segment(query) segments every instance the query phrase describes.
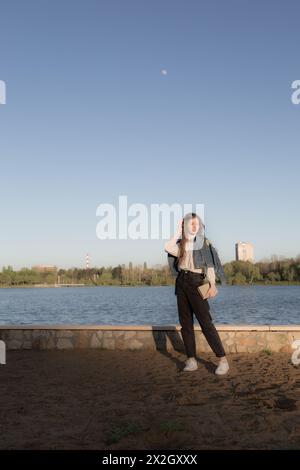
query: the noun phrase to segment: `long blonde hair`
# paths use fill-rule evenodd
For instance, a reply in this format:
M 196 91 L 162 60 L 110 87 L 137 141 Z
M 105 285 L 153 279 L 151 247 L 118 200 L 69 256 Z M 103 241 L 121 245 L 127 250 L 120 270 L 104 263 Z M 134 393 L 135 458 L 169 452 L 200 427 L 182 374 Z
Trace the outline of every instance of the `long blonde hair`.
M 184 229 L 185 223 L 186 223 L 191 219 L 197 218 L 197 219 L 199 223 L 199 228 L 195 236 L 198 235 L 204 238 L 204 235 L 205 225 L 198 214 L 192 212 L 185 215 L 182 222 L 182 230 L 181 239 L 179 243 L 179 249 L 178 264 L 180 264 L 183 259 L 185 255 L 185 246 L 188 241 L 188 239 L 185 235 Z

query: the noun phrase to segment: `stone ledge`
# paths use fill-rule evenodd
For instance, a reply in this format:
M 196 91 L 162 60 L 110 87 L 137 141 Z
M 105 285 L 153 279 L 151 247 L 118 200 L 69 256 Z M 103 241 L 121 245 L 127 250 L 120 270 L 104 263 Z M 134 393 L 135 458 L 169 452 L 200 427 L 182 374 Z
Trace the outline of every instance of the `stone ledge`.
M 172 325 L 4 325 L 0 326 L 0 339 L 4 341 L 8 350 L 37 349 L 37 350 L 50 349 L 94 348 L 120 350 L 128 349 L 133 350 L 149 349 L 154 350 L 170 350 L 175 349 L 185 353 L 182 338 L 180 324 Z M 300 339 L 300 325 L 215 325 L 219 333 L 226 352 L 230 353 L 241 352 L 256 352 L 265 350 L 277 352 L 291 352 L 293 340 Z M 212 352 L 203 334 L 199 325 L 194 325 L 197 352 Z
M 12 325 L 8 324 L 6 325 L 0 325 L 0 330 L 108 330 L 112 331 L 116 330 L 127 331 L 151 331 L 156 330 L 173 331 L 175 330 L 180 331 L 181 327 L 177 324 L 159 325 L 105 325 L 65 324 L 24 324 Z M 219 324 L 215 323 L 216 328 L 220 331 L 300 331 L 300 325 L 277 325 L 245 324 L 237 325 L 239 324 Z M 200 325 L 194 325 L 195 330 L 201 330 Z

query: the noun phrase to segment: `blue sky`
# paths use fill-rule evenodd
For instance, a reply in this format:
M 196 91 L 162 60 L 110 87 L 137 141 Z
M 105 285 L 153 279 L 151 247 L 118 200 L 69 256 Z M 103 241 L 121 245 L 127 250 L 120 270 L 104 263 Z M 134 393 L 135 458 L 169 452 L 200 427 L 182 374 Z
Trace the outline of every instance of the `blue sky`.
M 103 202 L 117 205 L 119 195 L 127 195 L 129 204 L 204 203 L 207 235 L 215 245 L 223 263 L 234 259 L 234 245 L 238 240 L 253 242 L 255 261 L 272 255 L 295 256 L 300 253 L 299 183 L 300 106 L 291 103 L 291 83 L 300 78 L 299 50 L 300 36 L 299 20 L 300 6 L 298 1 L 224 0 L 213 1 L 73 0 L 0 1 L 0 79 L 5 81 L 7 88 L 6 105 L 0 105 L 1 211 L 0 266 L 12 265 L 15 269 L 39 263 L 55 264 L 61 267 L 84 266 L 86 252 L 90 253 L 92 266 L 112 265 L 130 262 L 165 263 L 164 240 L 99 240 L 96 236 L 96 207 Z M 160 73 L 163 68 L 167 70 L 167 76 Z

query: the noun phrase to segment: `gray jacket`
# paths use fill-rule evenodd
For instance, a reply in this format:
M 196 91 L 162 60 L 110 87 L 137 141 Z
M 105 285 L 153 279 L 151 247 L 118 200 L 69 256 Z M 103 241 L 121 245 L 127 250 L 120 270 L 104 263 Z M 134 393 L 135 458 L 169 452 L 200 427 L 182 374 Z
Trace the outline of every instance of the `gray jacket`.
M 225 273 L 216 249 L 212 245 L 210 241 L 204 236 L 204 242 L 202 247 L 198 249 L 200 241 L 200 239 L 196 233 L 194 240 L 193 256 L 193 260 L 195 268 L 208 267 L 214 267 L 216 274 L 220 280 L 222 285 L 226 285 L 227 281 Z M 173 277 L 177 277 L 180 270 L 178 266 L 178 257 L 171 255 L 173 254 L 167 253 L 168 263 L 171 273 Z M 181 239 L 176 240 L 176 244 L 180 244 L 179 243 Z

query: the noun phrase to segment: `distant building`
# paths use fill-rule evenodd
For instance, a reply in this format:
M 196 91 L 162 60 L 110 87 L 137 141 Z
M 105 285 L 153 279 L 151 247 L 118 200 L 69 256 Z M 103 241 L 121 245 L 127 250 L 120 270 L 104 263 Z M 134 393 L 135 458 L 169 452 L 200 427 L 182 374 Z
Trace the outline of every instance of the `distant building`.
M 247 261 L 254 262 L 253 247 L 252 243 L 238 241 L 235 245 L 236 257 L 237 262 L 238 261 Z
M 32 270 L 39 272 L 56 272 L 57 268 L 56 266 L 52 265 L 34 265 L 36 266 L 32 266 Z
M 152 264 L 152 269 L 156 269 L 159 270 L 163 268 L 163 265 L 161 264 L 154 264 L 153 266 Z

